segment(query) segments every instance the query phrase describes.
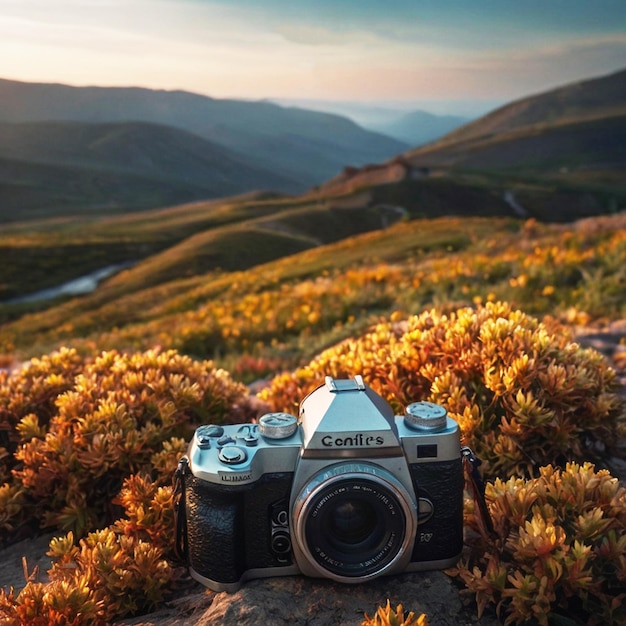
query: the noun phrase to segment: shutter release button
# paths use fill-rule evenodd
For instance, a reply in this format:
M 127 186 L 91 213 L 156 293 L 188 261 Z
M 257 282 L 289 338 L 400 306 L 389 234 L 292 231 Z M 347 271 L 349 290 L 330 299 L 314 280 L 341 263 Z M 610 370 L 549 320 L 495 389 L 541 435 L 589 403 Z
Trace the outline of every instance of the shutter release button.
M 226 464 L 231 465 L 242 463 L 247 460 L 247 455 L 244 449 L 236 446 L 230 445 L 222 447 L 218 454 L 218 457 L 220 461 Z

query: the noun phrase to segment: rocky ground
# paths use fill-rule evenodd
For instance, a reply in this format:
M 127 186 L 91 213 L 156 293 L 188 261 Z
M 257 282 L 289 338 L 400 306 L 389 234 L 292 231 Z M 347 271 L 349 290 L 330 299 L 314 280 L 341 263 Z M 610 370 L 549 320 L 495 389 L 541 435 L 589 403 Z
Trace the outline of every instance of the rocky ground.
M 597 328 L 581 327 L 574 328 L 574 332 L 577 342 L 586 347 L 591 347 L 603 354 L 610 362 L 616 372 L 618 379 L 621 384 L 620 390 L 620 394 L 626 398 L 626 319 L 622 319 L 613 322 L 605 326 Z
M 366 584 L 347 586 L 329 581 L 298 577 L 250 580 L 235 594 L 215 593 L 198 589 L 175 601 L 159 612 L 140 618 L 120 622 L 115 626 L 208 626 L 237 624 L 237 626 L 278 625 L 325 626 L 332 625 L 360 626 L 366 614 L 373 616 L 380 604 L 385 604 L 388 597 L 393 608 L 402 603 L 406 613 L 411 609 L 417 616 L 426 612 L 431 626 L 468 626 L 473 625 L 494 626 L 499 623 L 494 615 L 485 615 L 478 621 L 474 607 L 463 603 L 458 589 L 447 575 L 438 571 L 381 578 Z
M 249 581 L 236 594 L 213 593 L 189 579 L 181 581 L 184 590 L 152 614 L 118 622 L 116 626 L 199 626 L 235 624 L 241 626 L 263 624 L 278 625 L 324 626 L 328 624 L 360 625 L 366 613 L 371 616 L 389 598 L 393 607 L 402 602 L 404 609 L 427 614 L 431 626 L 494 626 L 500 622 L 491 612 L 478 619 L 470 598 L 462 595 L 456 582 L 440 570 L 382 578 L 366 584 L 347 586 L 324 580 L 315 580 L 302 577 L 289 577 Z M 0 552 L 0 587 L 22 588 L 26 578 L 38 568 L 40 580 L 44 578 L 50 562 L 45 555 L 51 534 L 33 540 L 20 542 Z M 602 328 L 576 328 L 577 342 L 602 352 L 612 362 L 621 383 L 621 393 L 626 399 L 626 319 Z M 626 484 L 626 463 L 613 458 L 609 463 L 612 473 Z

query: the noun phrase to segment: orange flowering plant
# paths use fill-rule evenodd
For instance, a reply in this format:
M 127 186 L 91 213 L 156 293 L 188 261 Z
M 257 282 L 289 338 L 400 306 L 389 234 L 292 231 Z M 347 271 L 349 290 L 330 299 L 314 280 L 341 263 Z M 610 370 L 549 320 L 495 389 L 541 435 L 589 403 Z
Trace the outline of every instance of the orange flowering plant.
M 544 323 L 504 303 L 488 303 L 475 309 L 467 307 L 446 314 L 433 310 L 408 318 L 383 322 L 358 339 L 349 339 L 323 352 L 304 367 L 275 377 L 270 387 L 259 394 L 277 410 L 294 411 L 299 401 L 328 375 L 341 378 L 360 374 L 400 412 L 410 401 L 427 400 L 444 405 L 451 416 L 459 422 L 463 440 L 484 460 L 483 471 L 489 477 L 517 474 L 533 475 L 541 465 L 568 460 L 583 461 L 607 454 L 607 450 L 625 431 L 623 408 L 616 390 L 615 373 L 599 353 L 579 347 L 563 327 Z
M 173 580 L 173 538 L 172 475 L 194 427 L 202 422 L 247 421 L 257 414 L 246 388 L 210 362 L 195 361 L 176 352 L 155 350 L 132 354 L 106 352 L 93 359 L 84 359 L 70 349 L 25 364 L 21 369 L 0 379 L 0 414 L 10 442 L 2 460 L 5 483 L 0 489 L 0 519 L 3 541 L 34 531 L 33 525 L 70 531 L 52 540 L 48 554 L 53 559 L 47 584 L 33 579 L 17 594 L 12 589 L 0 591 L 0 622 L 11 625 L 76 624 L 109 624 L 117 617 L 149 610 L 161 603 Z
M 568 463 L 564 470 L 545 465 L 533 479 L 512 478 L 506 481 L 499 479 L 487 484 L 486 496 L 495 531 L 493 536 L 486 535 L 478 515 L 469 501 L 466 507 L 466 524 L 473 532 L 469 541 L 470 551 L 457 570 L 461 578 L 476 598 L 479 615 L 491 604 L 506 624 L 522 624 L 532 620 L 544 626 L 552 622 L 558 623 L 558 615 L 578 615 L 581 624 L 623 624 L 626 620 L 626 491 L 607 470 L 596 470 L 591 463 Z
M 254 413 L 249 411 L 247 390 L 242 384 L 233 382 L 227 372 L 213 368 L 212 362 L 198 362 L 172 351 L 153 350 L 144 353 L 124 354 L 113 351 L 104 353 L 93 360 L 82 359 L 71 349 L 43 359 L 32 361 L 0 383 L 0 409 L 4 423 L 16 440 L 14 453 L 5 455 L 3 469 L 7 482 L 0 488 L 1 522 L 5 533 L 10 533 L 20 526 L 36 522 L 42 526 L 73 530 L 77 537 L 118 517 L 112 500 L 118 493 L 125 478 L 139 472 L 153 471 L 152 459 L 155 452 L 162 453 L 156 460 L 163 465 L 163 454 L 172 456 L 181 449 L 175 438 L 188 438 L 196 424 L 207 421 L 223 421 L 227 414 L 234 421 L 250 419 Z
M 418 616 L 412 611 L 405 615 L 402 604 L 398 605 L 395 611 L 392 609 L 389 598 L 385 606 L 380 606 L 375 614 L 371 617 L 366 614 L 361 626 L 428 626 L 429 623 L 426 615 L 422 614 Z

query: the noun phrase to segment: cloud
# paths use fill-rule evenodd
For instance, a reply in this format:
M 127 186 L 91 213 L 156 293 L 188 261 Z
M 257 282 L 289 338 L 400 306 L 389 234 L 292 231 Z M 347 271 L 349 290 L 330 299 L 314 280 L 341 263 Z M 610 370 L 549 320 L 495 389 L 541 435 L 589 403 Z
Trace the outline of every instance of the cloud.
M 333 99 L 400 100 L 431 98 L 489 98 L 506 99 L 592 75 L 611 71 L 626 64 L 626 33 L 577 35 L 540 24 L 529 30 L 526 18 L 520 25 L 513 17 L 473 15 L 465 3 L 460 13 L 424 11 L 409 1 L 403 13 L 399 1 L 392 2 L 396 10 L 371 1 L 359 6 L 351 2 L 289 3 L 285 0 L 226 2 L 215 0 L 0 0 L 0 76 L 36 80 L 109 85 L 129 84 L 200 91 L 216 97 L 304 97 Z
M 291 21 L 279 24 L 273 30 L 287 41 L 298 44 L 319 46 L 332 45 L 346 45 L 352 42 L 355 38 L 359 40 L 363 39 L 363 33 L 345 28 L 330 28 L 320 25 L 308 23 Z
M 569 37 L 557 42 L 546 40 L 540 45 L 529 46 L 522 49 L 513 48 L 495 53 L 491 51 L 477 51 L 463 59 L 459 59 L 458 65 L 448 68 L 450 74 L 465 75 L 475 89 L 480 89 L 487 97 L 500 96 L 511 98 L 525 95 L 592 76 L 606 74 L 626 67 L 626 34 L 617 33 L 587 37 Z

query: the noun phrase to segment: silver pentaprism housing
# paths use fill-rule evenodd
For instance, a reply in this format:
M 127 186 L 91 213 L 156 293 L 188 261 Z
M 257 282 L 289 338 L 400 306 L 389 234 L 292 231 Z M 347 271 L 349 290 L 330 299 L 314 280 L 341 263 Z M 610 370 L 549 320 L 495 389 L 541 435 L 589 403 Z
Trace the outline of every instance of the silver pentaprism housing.
M 449 567 L 457 562 L 462 546 L 462 504 L 463 476 L 458 425 L 441 406 L 427 402 L 410 403 L 403 416 L 396 416 L 388 403 L 358 376 L 351 379 L 330 378 L 301 401 L 298 418 L 285 412 L 262 415 L 258 423 L 223 426 L 207 425 L 197 429 L 179 473 L 182 485 L 178 514 L 191 575 L 214 590 L 235 591 L 245 579 L 301 573 L 352 584 L 400 572 Z

